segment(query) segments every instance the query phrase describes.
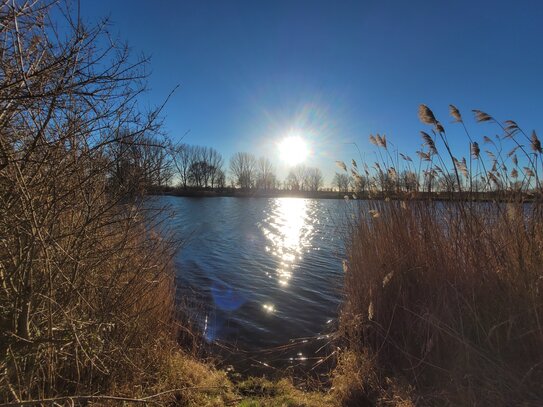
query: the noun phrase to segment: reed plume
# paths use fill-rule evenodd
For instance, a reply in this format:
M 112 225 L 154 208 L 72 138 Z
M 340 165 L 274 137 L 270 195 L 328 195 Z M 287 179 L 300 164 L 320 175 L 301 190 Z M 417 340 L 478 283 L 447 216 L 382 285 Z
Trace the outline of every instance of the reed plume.
M 425 123 L 426 124 L 435 125 L 437 121 L 433 113 L 425 104 L 421 104 L 419 107 L 418 112 L 418 116 L 421 122 Z
M 477 142 L 473 142 L 471 145 L 471 153 L 473 157 L 473 158 L 478 159 L 480 155 L 480 150 L 479 146 Z
M 460 112 L 453 104 L 449 105 L 449 110 L 450 114 L 455 120 L 455 122 L 462 122 L 462 118 Z
M 420 132 L 425 145 L 428 147 L 430 154 L 436 154 L 438 153 L 436 148 L 434 140 L 430 137 L 430 135 L 423 131 Z
M 542 146 L 541 148 L 541 143 L 536 134 L 535 129 L 534 131 L 532 131 L 530 142 L 531 140 L 531 148 L 534 152 L 541 153 L 539 154 L 543 153 Z
M 490 121 L 494 120 L 491 116 L 484 112 L 480 110 L 471 110 L 474 112 L 475 116 L 477 122 L 483 122 Z

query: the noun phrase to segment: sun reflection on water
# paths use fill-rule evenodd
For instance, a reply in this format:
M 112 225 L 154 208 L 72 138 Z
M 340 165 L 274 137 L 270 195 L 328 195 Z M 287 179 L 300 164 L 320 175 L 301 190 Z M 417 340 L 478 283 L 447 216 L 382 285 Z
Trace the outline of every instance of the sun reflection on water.
M 297 264 L 301 259 L 305 251 L 311 247 L 311 240 L 314 229 L 309 200 L 297 198 L 279 198 L 274 200 L 273 207 L 266 220 L 262 230 L 270 243 L 265 249 L 278 259 L 278 266 L 276 271 L 279 284 L 283 286 L 287 286 L 292 277 Z

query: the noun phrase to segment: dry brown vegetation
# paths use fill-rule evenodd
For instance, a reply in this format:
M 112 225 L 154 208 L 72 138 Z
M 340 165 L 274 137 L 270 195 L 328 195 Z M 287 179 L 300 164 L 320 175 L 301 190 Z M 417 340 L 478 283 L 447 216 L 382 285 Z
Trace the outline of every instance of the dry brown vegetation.
M 176 306 L 172 257 L 178 244 L 165 234 L 161 223 L 168 219 L 163 211 L 145 203 L 145 191 L 168 184 L 176 157 L 168 154 L 180 152 L 160 134 L 159 109 L 142 114 L 137 98 L 144 91 L 147 60 L 131 60 L 126 48 L 107 36 L 106 22 L 85 28 L 71 2 L 33 2 L 0 0 L 0 404 L 8 406 L 39 405 L 168 405 L 223 406 L 247 402 L 251 405 L 331 405 L 320 394 L 302 392 L 287 381 L 274 383 L 263 380 L 233 384 L 223 372 L 189 354 L 198 347 L 198 336 L 192 333 L 188 322 L 184 327 Z M 52 12 L 65 17 L 60 23 L 51 21 Z M 179 341 L 188 335 L 187 347 Z
M 352 165 L 352 174 L 359 186 L 400 199 L 371 201 L 352 231 L 346 274 L 346 302 L 340 319 L 344 344 L 331 395 L 302 393 L 286 381 L 275 383 L 255 379 L 234 386 L 224 374 L 189 357 L 177 345 L 172 259 L 175 243 L 157 233 L 162 214 L 144 208 L 142 195 L 149 186 L 166 184 L 170 176 L 156 111 L 141 113 L 137 100 L 145 85 L 145 60 L 132 61 L 126 49 L 108 38 L 103 24 L 85 28 L 67 5 L 0 0 L 0 402 L 23 406 L 45 399 L 48 404 L 146 402 L 204 405 L 356 405 L 386 404 L 407 405 L 540 405 L 543 399 L 543 214 L 541 203 L 542 146 L 535 132 L 526 136 L 513 120 L 501 123 L 482 111 L 475 112 L 478 121 L 496 124 L 502 135 L 483 139 L 490 149 L 483 160 L 479 143 L 468 134 L 469 159 L 454 156 L 444 129 L 427 106 L 421 106 L 420 117 L 432 130 L 422 134 L 424 143 L 418 167 L 408 156 L 395 154 L 384 135 L 370 138 L 381 150 L 374 172 Z M 417 199 L 422 193 L 434 192 L 461 193 L 463 199 L 440 203 Z M 62 7 L 66 18 L 60 31 L 50 20 L 51 7 Z M 473 202 L 480 192 L 498 199 L 494 202 Z M 460 111 L 451 106 L 452 117 L 465 129 Z
M 475 111 L 477 121 L 494 123 L 502 134 L 494 139 L 484 138 L 490 148 L 487 161 L 482 159 L 478 143 L 469 137 L 469 160 L 454 156 L 443 127 L 424 104 L 418 113 L 421 120 L 432 127 L 431 135 L 423 132 L 424 149 L 418 154 L 422 158 L 412 191 L 394 191 L 397 200 L 370 201 L 359 222 L 352 228 L 345 279 L 345 302 L 340 324 L 347 351 L 340 360 L 336 386 L 342 395 L 344 404 L 356 405 L 364 399 L 380 404 L 423 405 L 540 405 L 543 401 L 543 213 L 541 205 L 541 146 L 534 131 L 529 138 L 512 120 L 502 124 L 483 112 Z M 394 161 L 385 137 L 380 135 L 371 137 L 382 151 L 383 160 L 373 178 L 374 185 L 384 178 L 398 181 L 401 163 Z M 441 202 L 415 199 L 418 191 L 426 191 L 436 175 L 442 175 L 449 191 L 463 191 L 465 199 Z M 498 200 L 487 202 L 473 202 L 477 189 L 491 191 Z M 459 111 L 451 105 L 451 115 L 464 126 Z M 402 154 L 407 171 L 415 168 L 410 158 Z
M 137 382 L 140 389 L 153 388 L 156 381 L 155 373 L 175 343 L 173 268 L 170 261 L 174 248 L 172 242 L 152 232 L 158 220 L 156 213 L 143 210 L 140 195 L 147 185 L 161 177 L 162 150 L 157 122 L 158 111 L 140 114 L 136 99 L 144 87 L 146 61 L 131 61 L 126 48 L 117 46 L 107 38 L 103 24 L 85 28 L 80 21 L 69 18 L 76 13 L 63 4 L 2 1 L 0 5 L 0 347 L 0 402 L 19 402 L 60 396 L 134 392 L 126 387 Z M 49 18 L 52 8 L 66 12 L 61 35 Z

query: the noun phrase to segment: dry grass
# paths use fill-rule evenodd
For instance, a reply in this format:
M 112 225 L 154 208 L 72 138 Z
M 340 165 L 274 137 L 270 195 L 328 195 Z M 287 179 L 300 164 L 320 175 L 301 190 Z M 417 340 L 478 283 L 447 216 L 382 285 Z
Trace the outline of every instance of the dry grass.
M 239 403 L 239 407 L 319 407 L 331 407 L 337 405 L 337 401 L 332 394 L 325 394 L 321 392 L 304 391 L 295 387 L 290 380 L 286 379 L 275 381 L 271 381 L 261 378 L 251 378 L 236 385 L 236 389 L 242 398 Z
M 486 164 L 489 171 L 478 172 L 485 164 L 479 157 L 477 165 L 455 158 L 449 148 L 445 134 L 431 111 L 424 105 L 420 111 L 421 121 L 434 125 L 432 143 L 425 139 L 430 158 L 428 170 L 416 178 L 427 181 L 426 173 L 446 173 L 446 160 L 439 155 L 436 146 L 440 140 L 455 167 L 455 173 L 448 176 L 446 185 L 456 185 L 453 190 L 466 192 L 465 197 L 475 196 L 473 180 L 484 179 L 486 191 L 501 199 L 491 202 L 474 202 L 462 199 L 445 202 L 418 200 L 416 192 L 405 193 L 397 200 L 372 201 L 358 224 L 353 226 L 348 252 L 348 269 L 345 276 L 345 303 L 341 318 L 342 334 L 351 355 L 339 366 L 347 370 L 338 380 L 354 375 L 341 391 L 347 403 L 363 396 L 384 403 L 402 404 L 393 397 L 423 405 L 540 405 L 543 401 L 543 211 L 537 161 L 541 153 L 534 142 L 524 157 L 516 158 L 515 151 L 524 149 L 514 138 L 520 131 L 515 123 L 514 134 L 503 126 L 504 135 L 495 142 L 500 151 L 489 154 L 491 162 Z M 526 176 L 521 185 L 508 174 L 506 166 L 524 160 Z M 501 154 L 502 142 L 512 142 L 517 148 L 509 155 Z M 476 111 L 477 121 L 494 121 L 493 117 Z M 456 108 L 451 112 L 458 122 L 462 120 Z M 469 142 L 471 151 L 476 142 Z M 529 194 L 530 202 L 523 202 Z

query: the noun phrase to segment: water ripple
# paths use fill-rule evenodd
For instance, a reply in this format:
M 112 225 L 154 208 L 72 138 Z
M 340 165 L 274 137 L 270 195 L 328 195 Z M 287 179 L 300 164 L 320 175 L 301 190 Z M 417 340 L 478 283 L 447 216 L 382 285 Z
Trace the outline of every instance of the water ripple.
M 210 199 L 161 197 L 158 203 L 169 204 L 176 214 L 169 226 L 185 243 L 176 258 L 177 273 L 183 297 L 197 296 L 201 304 L 193 308 L 209 341 L 218 339 L 234 343 L 246 349 L 259 349 L 286 344 L 290 339 L 318 335 L 327 330 L 329 321 L 336 317 L 340 300 L 343 248 L 340 231 L 345 212 L 345 203 L 340 200 L 323 200 L 292 198 L 254 199 L 216 198 Z

